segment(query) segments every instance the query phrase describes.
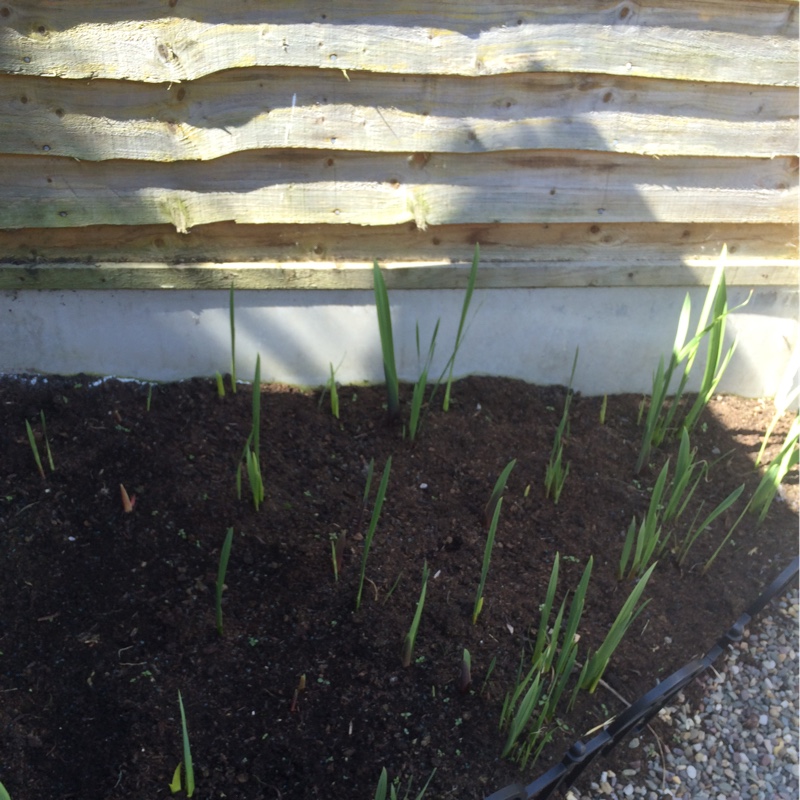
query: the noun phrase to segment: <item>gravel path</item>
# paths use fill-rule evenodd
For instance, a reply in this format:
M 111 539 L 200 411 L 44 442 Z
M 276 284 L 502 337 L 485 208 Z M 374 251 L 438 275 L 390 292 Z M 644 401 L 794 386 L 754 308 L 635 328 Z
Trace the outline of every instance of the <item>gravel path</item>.
M 694 709 L 678 695 L 678 702 L 662 710 L 661 718 L 672 725 L 672 736 L 663 742 L 666 765 L 649 731 L 620 745 L 629 748 L 630 764 L 621 775 L 606 770 L 589 786 L 592 794 L 578 793 L 578 787 L 566 793 L 567 800 L 583 800 L 641 798 L 656 800 L 675 797 L 690 800 L 798 800 L 798 619 L 800 600 L 796 588 L 781 597 L 776 599 L 754 620 L 741 643 L 716 664 L 706 674 L 704 700 Z

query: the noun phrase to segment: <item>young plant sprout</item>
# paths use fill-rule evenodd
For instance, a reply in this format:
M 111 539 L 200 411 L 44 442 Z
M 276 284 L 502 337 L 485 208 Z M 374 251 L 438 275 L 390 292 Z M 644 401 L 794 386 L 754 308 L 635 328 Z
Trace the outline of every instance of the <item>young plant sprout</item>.
M 494 510 L 493 516 L 490 525 L 484 552 L 481 575 L 473 609 L 472 620 L 474 626 L 483 606 L 484 598 L 483 593 L 488 573 L 495 536 L 497 526 L 502 506 L 502 498 L 498 498 Z
M 454 366 L 456 357 L 463 340 L 464 330 L 464 326 L 476 281 L 480 255 L 479 245 L 476 243 L 474 251 L 471 269 L 467 284 L 466 292 L 462 307 L 460 319 L 453 351 L 448 363 L 449 371 L 445 389 L 445 394 L 442 408 L 446 413 L 449 409 Z
M 796 416 L 788 432 L 782 448 L 763 475 L 753 495 L 720 544 L 705 564 L 702 571 L 705 575 L 732 535 L 747 512 L 759 512 L 758 525 L 764 520 L 786 474 L 800 462 L 800 451 L 798 447 L 800 440 L 800 416 Z M 742 487 L 736 490 L 740 495 Z
M 227 529 L 226 537 L 223 544 L 220 554 L 216 584 L 215 602 L 216 616 L 216 626 L 219 636 L 223 635 L 222 595 L 224 587 L 224 583 L 233 537 L 233 527 Z
M 234 285 L 232 281 L 230 288 L 229 295 L 229 318 L 231 346 L 231 392 L 236 395 L 236 385 L 237 381 L 236 372 L 235 343 L 236 336 L 235 325 L 234 298 Z
M 666 483 L 669 467 L 668 459 L 658 477 L 652 493 L 648 510 L 638 527 L 634 516 L 628 529 L 619 564 L 618 579 L 630 578 L 638 578 L 650 563 L 660 544 L 662 528 L 660 516 L 661 508 L 661 500 Z M 632 563 L 628 570 L 629 559 Z
M 299 708 L 299 699 L 300 693 L 304 691 L 306 687 L 306 675 L 304 674 L 300 676 L 298 684 L 293 693 L 293 698 L 290 707 L 290 713 L 295 713 Z
M 332 362 L 330 362 L 330 377 L 328 383 L 328 387 L 330 395 L 331 414 L 338 420 L 340 416 L 339 401 L 338 391 L 337 389 L 335 377 L 335 371 Z
M 487 504 L 484 510 L 484 524 L 488 527 L 494 517 L 497 506 L 505 489 L 508 478 L 516 463 L 516 459 L 512 459 L 504 468 L 497 479 Z
M 215 378 L 218 396 L 220 398 L 225 398 L 225 392 L 224 381 L 222 376 L 218 370 L 215 374 Z
M 134 508 L 136 499 L 135 496 L 130 496 L 124 486 L 125 485 L 120 484 L 120 489 L 121 501 L 124 513 L 131 513 Z
M 146 400 L 146 410 L 148 413 L 151 409 L 152 393 L 153 388 L 153 384 L 149 382 Z
M 411 664 L 418 630 L 425 601 L 429 572 L 426 559 L 424 562 L 422 578 L 422 586 L 414 617 L 410 628 L 405 638 L 402 650 L 401 659 L 402 665 L 407 668 Z
M 356 603 L 356 611 L 360 609 L 367 560 L 372 541 L 378 522 L 387 489 L 392 460 L 391 456 L 387 459 L 377 493 L 372 515 L 367 533 L 365 538 L 364 547 L 362 555 L 361 568 Z M 367 492 L 368 492 L 373 470 L 368 471 Z
M 391 313 L 388 294 L 383 276 L 376 260 L 373 265 L 373 276 L 375 297 L 387 393 L 388 413 L 390 420 L 397 419 L 400 413 L 399 398 L 399 384 L 395 360 L 395 355 L 393 339 Z
M 472 684 L 471 669 L 471 657 L 469 652 L 466 648 L 463 649 L 458 682 L 458 689 L 462 694 L 468 692 Z
M 255 509 L 258 511 L 265 498 L 265 494 L 260 463 L 260 433 L 261 371 L 260 354 L 257 355 L 252 394 L 252 425 L 250 433 L 246 441 L 242 457 L 237 468 L 237 497 L 241 500 L 241 464 L 244 460 Z
M 10 795 L 1 782 L 0 785 L 0 800 L 11 800 Z
M 186 797 L 192 798 L 195 787 L 194 773 L 188 731 L 185 712 L 180 691 L 179 690 L 178 695 L 181 718 L 183 753 L 183 761 L 179 763 L 174 773 L 172 782 L 170 788 L 173 794 L 181 790 L 181 767 L 183 766 L 186 778 Z
M 412 443 L 415 439 L 418 428 L 421 410 L 427 383 L 429 369 L 433 358 L 440 320 L 437 320 L 431 340 L 426 360 L 413 390 L 412 401 L 409 423 L 409 437 Z M 420 354 L 419 327 L 417 323 L 416 330 L 416 337 L 417 355 L 419 360 Z
M 553 496 L 554 504 L 558 503 L 569 472 L 569 462 L 564 467 L 563 458 L 564 439 L 569 430 L 569 412 L 572 396 L 572 385 L 577 364 L 579 349 L 576 348 L 573 364 L 566 395 L 563 413 L 555 434 L 554 443 L 546 470 L 545 481 L 545 497 Z
M 599 419 L 600 425 L 605 425 L 607 409 L 608 394 L 603 396 L 599 415 Z
M 26 429 L 29 443 L 33 454 L 37 469 L 41 478 L 45 480 L 45 474 L 38 449 L 32 429 L 29 422 L 25 420 Z

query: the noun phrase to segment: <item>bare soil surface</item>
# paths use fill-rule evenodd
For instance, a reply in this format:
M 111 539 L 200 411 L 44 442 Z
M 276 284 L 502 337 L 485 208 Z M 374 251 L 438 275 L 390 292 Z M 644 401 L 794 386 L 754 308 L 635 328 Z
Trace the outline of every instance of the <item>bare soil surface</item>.
M 601 398 L 573 397 L 565 456 L 571 467 L 559 504 L 544 497 L 542 481 L 567 390 L 502 379 L 468 378 L 455 384 L 448 414 L 436 403 L 425 415 L 416 442 L 410 443 L 399 424 L 388 424 L 382 387 L 342 387 L 339 421 L 317 392 L 262 386 L 261 452 L 266 498 L 259 512 L 253 508 L 246 477 L 239 501 L 234 474 L 251 426 L 251 388 L 244 385 L 221 400 L 211 380 L 153 386 L 149 411 L 147 385 L 81 377 L 0 380 L 0 779 L 15 800 L 169 798 L 169 784 L 182 752 L 178 691 L 183 695 L 200 798 L 287 800 L 373 798 L 381 767 L 418 791 L 435 769 L 426 797 L 478 800 L 517 778 L 527 782 L 562 757 L 566 746 L 625 706 L 605 687 L 581 696 L 572 712 L 561 711 L 550 742 L 535 765 L 500 758 L 506 734 L 498 730 L 501 707 L 536 632 L 554 556 L 562 556 L 558 602 L 576 585 L 590 555 L 595 561 L 580 630 L 579 661 L 600 644 L 633 585 L 616 577 L 625 531 L 633 515 L 644 513 L 659 468 L 677 445 L 660 448 L 640 476 L 633 473 L 641 437 L 637 396 L 609 396 L 605 424 L 599 422 Z M 682 570 L 667 551 L 646 588 L 648 603 L 609 665 L 605 681 L 630 702 L 710 646 L 798 551 L 796 471 L 761 526 L 748 514 L 707 575 L 702 569 L 759 481 L 752 463 L 774 409 L 769 402 L 715 396 L 691 441 L 713 466 L 676 532 L 682 536 L 703 501 L 701 517 L 744 481 L 746 494 L 696 544 Z M 484 511 L 496 478 L 510 459 L 518 460 L 508 481 L 479 620 L 471 619 L 486 540 Z M 389 455 L 393 461 L 386 499 L 367 560 L 362 608 L 355 608 L 364 541 L 379 476 Z M 224 636 L 215 628 L 215 588 L 220 552 L 228 527 L 235 529 L 223 598 Z M 424 561 L 431 572 L 412 664 L 401 666 L 401 648 L 419 599 Z M 472 687 L 458 690 L 462 649 L 472 653 Z M 45 479 L 39 476 L 25 431 L 28 419 L 44 461 Z M 344 537 L 340 575 L 334 579 L 331 536 Z M 375 474 L 368 507 L 361 511 L 367 468 L 374 458 Z M 626 750 L 592 767 L 585 779 L 631 754 Z M 123 513 L 119 484 L 136 497 L 133 512 Z M 768 453 L 774 456 L 790 421 L 780 423 Z M 56 470 L 46 463 L 42 410 Z M 405 418 L 411 388 L 403 387 Z

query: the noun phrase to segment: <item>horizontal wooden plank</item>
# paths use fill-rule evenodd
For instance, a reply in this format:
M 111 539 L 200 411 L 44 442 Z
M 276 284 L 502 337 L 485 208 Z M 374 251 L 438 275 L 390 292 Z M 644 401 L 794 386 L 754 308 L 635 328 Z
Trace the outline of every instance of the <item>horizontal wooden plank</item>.
M 243 0 L 234 3 L 182 2 L 173 6 L 111 2 L 31 3 L 26 6 L 8 6 L 0 33 L 0 72 L 78 78 L 103 78 L 174 84 L 228 69 L 259 66 L 285 66 L 411 74 L 455 74 L 473 76 L 519 72 L 584 72 L 718 82 L 797 86 L 797 15 L 795 6 L 767 3 L 662 3 L 655 7 L 632 3 L 555 3 L 532 8 L 526 3 L 414 3 L 377 4 L 368 10 L 354 1 L 322 11 L 313 3 L 247 4 Z
M 33 266 L 47 262 L 159 262 L 169 264 L 200 262 L 268 262 L 272 263 L 369 262 L 377 256 L 381 261 L 434 263 L 469 262 L 476 242 L 482 246 L 484 261 L 509 262 L 588 263 L 638 267 L 654 264 L 704 266 L 717 257 L 724 243 L 728 247 L 730 264 L 794 262 L 798 253 L 797 225 L 763 224 L 612 224 L 599 222 L 588 224 L 501 224 L 433 226 L 424 232 L 412 224 L 367 227 L 348 225 L 244 225 L 224 222 L 195 228 L 188 234 L 179 234 L 169 225 L 135 226 L 92 226 L 84 228 L 47 228 L 0 231 L 0 251 L 6 261 Z
M 7 257 L 0 265 L 0 289 L 36 288 L 41 289 L 207 289 L 227 287 L 233 278 L 242 289 L 362 289 L 371 287 L 369 269 L 376 255 L 387 269 L 391 288 L 459 288 L 463 285 L 476 241 L 481 245 L 481 286 L 488 288 L 529 287 L 690 285 L 707 281 L 724 243 L 728 248 L 728 283 L 740 285 L 796 285 L 798 278 L 797 227 L 777 225 L 619 225 L 595 224 L 444 226 L 422 232 L 406 225 L 381 228 L 342 226 L 262 226 L 212 225 L 182 237 L 165 226 L 134 228 L 43 229 L 32 231 L 0 231 L 0 249 Z
M 169 222 L 180 232 L 213 222 L 387 225 L 414 222 L 421 230 L 430 225 L 483 223 L 624 222 L 688 222 L 789 223 L 797 221 L 797 158 L 751 159 L 669 157 L 659 159 L 640 156 L 562 151 L 437 155 L 421 153 L 406 155 L 341 154 L 325 157 L 313 151 L 280 151 L 239 154 L 204 163 L 145 164 L 131 161 L 79 162 L 65 158 L 0 156 L 0 228 L 71 227 L 104 224 L 148 225 Z
M 228 289 L 232 283 L 239 289 L 372 290 L 372 262 L 321 263 L 310 267 L 307 261 L 295 264 L 259 263 L 193 264 L 170 266 L 159 263 L 123 264 L 103 261 L 92 265 L 76 263 L 23 267 L 0 262 L 0 290 L 36 289 L 41 290 L 110 290 L 147 289 L 210 290 Z M 476 287 L 487 289 L 607 287 L 655 287 L 708 285 L 714 272 L 713 264 L 704 267 L 658 264 L 621 269 L 618 265 L 546 263 L 538 262 L 483 263 Z M 382 263 L 388 288 L 424 290 L 466 287 L 471 265 L 467 261 L 456 263 Z M 726 270 L 727 285 L 756 286 L 796 286 L 800 277 L 799 262 L 775 264 L 764 260 L 760 263 L 729 266 Z
M 0 75 L 0 116 L 4 120 L 3 152 L 26 155 L 46 154 L 87 160 L 126 159 L 161 161 L 209 160 L 241 151 L 283 147 L 372 152 L 475 152 L 564 148 L 655 155 L 772 157 L 797 153 L 798 92 L 793 88 L 718 84 L 711 92 L 707 84 L 581 74 L 517 74 L 479 78 L 353 73 L 348 81 L 338 72 L 303 69 L 251 69 L 226 72 L 177 87 L 102 80 L 89 82 Z

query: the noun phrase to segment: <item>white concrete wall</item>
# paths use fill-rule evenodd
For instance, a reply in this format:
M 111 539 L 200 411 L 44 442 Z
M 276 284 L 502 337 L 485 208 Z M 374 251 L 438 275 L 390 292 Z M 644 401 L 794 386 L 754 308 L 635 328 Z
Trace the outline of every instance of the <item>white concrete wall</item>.
M 493 290 L 475 291 L 471 307 L 469 328 L 456 364 L 456 374 L 505 375 L 540 384 L 566 384 L 576 346 L 581 348 L 574 386 L 584 393 L 649 392 L 652 373 L 660 355 L 670 353 L 685 289 L 589 288 L 583 289 Z M 0 372 L 74 373 L 81 372 L 164 381 L 229 371 L 230 347 L 227 292 L 129 291 L 0 292 Z M 383 381 L 381 354 L 373 294 L 368 291 L 241 291 L 236 294 L 237 368 L 240 378 L 251 379 L 256 355 L 262 353 L 262 379 L 300 385 L 320 385 L 328 378 L 329 362 L 339 366 L 336 379 L 343 383 Z M 731 316 L 727 336 L 738 336 L 739 346 L 720 390 L 751 397 L 774 395 L 798 343 L 798 290 L 791 288 L 756 289 L 748 305 Z M 438 376 L 452 349 L 464 295 L 460 290 L 390 292 L 398 370 L 403 380 L 414 380 L 418 374 L 414 324 L 419 321 L 423 358 L 437 318 L 442 319 L 433 375 Z M 705 296 L 705 288 L 691 289 L 694 326 Z M 749 292 L 740 288 L 728 290 L 731 307 L 742 302 Z M 701 362 L 695 368 L 697 380 L 702 370 Z

